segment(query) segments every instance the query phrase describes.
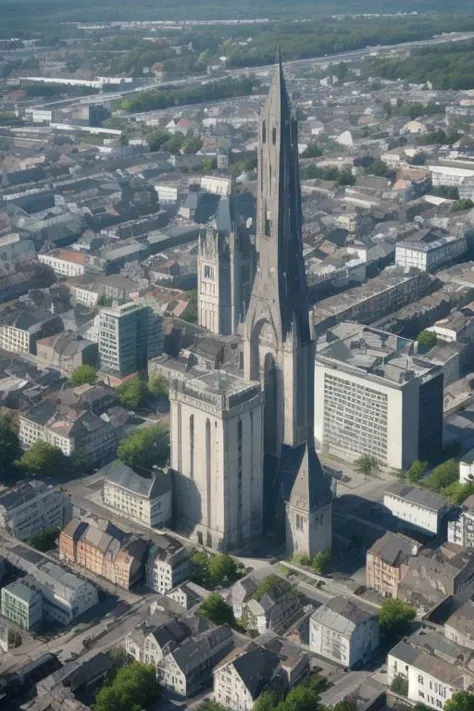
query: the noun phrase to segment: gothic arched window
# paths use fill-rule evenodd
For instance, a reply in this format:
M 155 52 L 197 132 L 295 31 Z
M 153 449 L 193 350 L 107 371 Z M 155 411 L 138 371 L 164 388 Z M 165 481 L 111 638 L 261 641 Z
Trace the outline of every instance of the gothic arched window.
M 265 144 L 266 142 L 266 123 L 265 119 L 262 123 L 262 143 Z

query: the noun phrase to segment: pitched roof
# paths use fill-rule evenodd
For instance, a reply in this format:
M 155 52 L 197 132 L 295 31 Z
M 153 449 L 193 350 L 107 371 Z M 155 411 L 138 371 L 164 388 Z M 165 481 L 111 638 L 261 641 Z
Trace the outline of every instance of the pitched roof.
M 308 511 L 331 501 L 332 493 L 328 478 L 325 474 L 315 450 L 308 442 L 296 447 L 283 446 L 280 467 L 281 477 L 283 484 L 283 492 L 285 500 L 295 507 Z
M 158 473 L 152 472 L 150 478 L 139 474 L 119 460 L 116 459 L 104 467 L 101 472 L 105 474 L 104 480 L 114 485 L 145 498 L 151 499 L 171 490 L 171 477 L 166 473 L 161 470 Z
M 280 663 L 278 655 L 263 647 L 259 646 L 251 649 L 235 659 L 232 663 L 233 667 L 242 680 L 251 696 L 252 699 L 256 699 L 262 692 L 271 680 Z
M 341 634 L 350 634 L 355 630 L 357 626 L 369 620 L 377 617 L 376 612 L 370 612 L 359 603 L 344 596 L 336 596 L 330 600 L 313 613 L 312 618 L 316 620 L 321 624 Z

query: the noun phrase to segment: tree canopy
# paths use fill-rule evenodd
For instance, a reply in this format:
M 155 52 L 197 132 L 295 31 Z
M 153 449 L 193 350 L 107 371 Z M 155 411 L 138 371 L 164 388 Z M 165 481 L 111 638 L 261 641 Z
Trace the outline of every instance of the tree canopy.
M 406 479 L 411 483 L 416 483 L 422 480 L 428 469 L 428 462 L 422 462 L 416 459 L 410 466 L 406 473 Z
M 231 626 L 235 626 L 235 620 L 232 607 L 226 603 L 218 593 L 211 593 L 202 603 L 199 609 L 199 614 L 205 617 L 218 625 L 227 624 Z
M 433 491 L 440 492 L 447 487 L 458 480 L 459 474 L 459 463 L 454 459 L 450 459 L 435 467 L 428 477 L 424 479 L 423 484 L 425 487 Z
M 437 344 L 437 335 L 435 332 L 424 330 L 418 335 L 417 340 L 417 344 L 425 350 L 427 350 L 433 347 Z
M 357 471 L 367 476 L 374 474 L 380 469 L 377 459 L 373 456 L 368 454 L 363 454 L 355 461 L 356 469 Z
M 63 453 L 59 448 L 41 440 L 37 440 L 29 449 L 25 451 L 18 461 L 19 468 L 27 474 L 33 476 L 37 476 L 40 478 L 55 476 L 62 473 L 66 467 L 66 459 Z
M 245 569 L 231 556 L 227 554 L 207 554 L 206 552 L 195 550 L 191 558 L 192 562 L 195 567 L 195 573 L 194 577 L 197 582 L 205 587 L 228 586 L 240 578 L 245 573 Z
M 445 711 L 474 711 L 474 694 L 464 691 L 460 691 L 453 694 L 451 698 L 445 703 L 444 708 Z
M 85 384 L 91 384 L 95 382 L 97 375 L 97 371 L 92 365 L 85 364 L 78 367 L 72 372 L 70 381 L 72 387 L 76 387 Z
M 148 384 L 149 393 L 155 397 L 166 399 L 169 399 L 169 381 L 163 376 L 158 374 L 151 377 Z
M 0 415 L 0 481 L 4 482 L 13 476 L 18 473 L 14 463 L 21 457 L 22 451 L 16 427 L 11 416 L 7 415 Z
M 146 399 L 147 391 L 147 386 L 142 377 L 136 375 L 122 383 L 117 389 L 120 401 L 123 407 L 134 410 L 140 407 Z
M 397 598 L 389 598 L 384 601 L 381 607 L 379 615 L 379 619 L 381 630 L 388 638 L 400 638 L 409 631 L 411 622 L 416 618 L 416 609 L 409 604 Z
M 97 693 L 96 700 L 92 711 L 149 711 L 158 699 L 159 693 L 159 687 L 154 667 L 134 661 L 119 669 L 112 682 L 103 686 Z
M 133 468 L 138 467 L 149 471 L 155 465 L 161 467 L 167 464 L 169 456 L 169 429 L 166 425 L 158 424 L 140 428 L 131 434 L 120 442 L 117 451 L 117 457 L 124 463 Z

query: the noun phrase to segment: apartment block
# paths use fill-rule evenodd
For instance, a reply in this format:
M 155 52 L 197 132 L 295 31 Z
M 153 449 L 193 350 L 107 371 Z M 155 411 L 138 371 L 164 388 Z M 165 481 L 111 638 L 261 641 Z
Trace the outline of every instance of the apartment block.
M 158 528 L 169 525 L 172 515 L 172 483 L 170 474 L 161 470 L 152 471 L 148 476 L 136 472 L 119 460 L 114 460 L 100 471 L 104 476 L 102 495 L 104 504 L 112 508 L 125 517 L 148 526 Z
M 34 579 L 32 576 L 27 576 L 2 588 L 1 593 L 1 612 L 3 616 L 25 630 L 36 630 L 40 625 L 43 618 L 43 601 L 42 596 Z
M 338 596 L 330 600 L 313 613 L 310 620 L 310 638 L 309 645 L 311 651 L 325 658 L 336 662 L 349 669 L 359 662 L 366 662 L 378 646 L 380 629 L 376 610 L 367 608 L 361 604 L 343 596 Z
M 162 336 L 161 321 L 149 305 L 131 302 L 114 308 L 102 309 L 99 315 L 99 354 L 101 370 L 122 377 L 129 375 L 138 371 L 146 371 L 148 360 L 161 354 Z
M 38 259 L 39 261 L 50 266 L 58 275 L 69 277 L 75 277 L 83 275 L 85 271 L 85 267 L 87 256 L 82 252 L 74 250 L 55 250 L 48 253 L 38 253 Z
M 90 461 L 97 465 L 104 464 L 112 459 L 115 453 L 118 442 L 118 434 L 114 426 L 89 410 L 61 405 L 57 406 L 49 400 L 44 400 L 20 417 L 20 425 L 19 434 L 22 445 L 28 447 L 38 440 L 46 441 L 61 449 L 66 456 L 70 456 L 79 450 L 89 457 Z
M 39 480 L 35 480 L 12 487 L 6 488 L 0 491 L 0 526 L 20 540 L 26 540 L 43 531 L 50 528 L 62 528 L 70 519 L 72 512 L 70 500 L 58 489 Z
M 126 533 L 107 521 L 100 521 L 95 525 L 73 518 L 61 532 L 59 540 L 59 552 L 61 560 L 75 563 L 123 588 L 128 589 L 134 585 L 142 576 L 147 547 L 146 541 Z
M 151 542 L 146 563 L 146 583 L 149 588 L 161 594 L 164 594 L 171 590 L 189 577 L 192 567 L 190 560 L 190 553 L 182 544 L 179 540 L 167 534 L 159 535 L 158 534 L 151 537 Z
M 323 451 L 352 461 L 362 454 L 369 454 L 382 464 L 399 469 L 406 469 L 415 459 L 428 460 L 442 450 L 443 385 L 443 369 L 413 354 L 413 343 L 407 339 L 363 325 L 346 322 L 330 330 L 318 345 L 315 375 L 315 439 Z
M 438 711 L 442 710 L 454 693 L 461 691 L 471 691 L 474 683 L 474 675 L 466 663 L 466 650 L 454 642 L 447 640 L 442 636 L 434 632 L 413 636 L 398 643 L 389 653 L 387 659 L 387 667 L 388 685 L 392 686 L 396 678 L 404 681 L 407 687 L 407 699 L 414 703 L 421 703 Z
M 419 543 L 405 536 L 388 531 L 385 535 L 376 541 L 367 552 L 366 561 L 366 584 L 367 588 L 375 590 L 385 597 L 398 598 L 399 585 L 406 572 L 408 562 L 411 556 L 416 555 L 419 549 Z

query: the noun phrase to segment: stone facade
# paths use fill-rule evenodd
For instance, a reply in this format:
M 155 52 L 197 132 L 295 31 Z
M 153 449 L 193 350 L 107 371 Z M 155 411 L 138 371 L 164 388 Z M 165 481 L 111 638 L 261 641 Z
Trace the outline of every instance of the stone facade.
M 171 404 L 171 423 L 173 434 L 171 446 L 171 466 L 175 473 L 175 486 L 176 516 L 178 528 L 188 531 L 194 540 L 220 550 L 237 549 L 261 533 L 263 500 L 262 403 L 262 395 L 259 387 L 219 370 L 185 383 L 175 382 L 170 394 Z

